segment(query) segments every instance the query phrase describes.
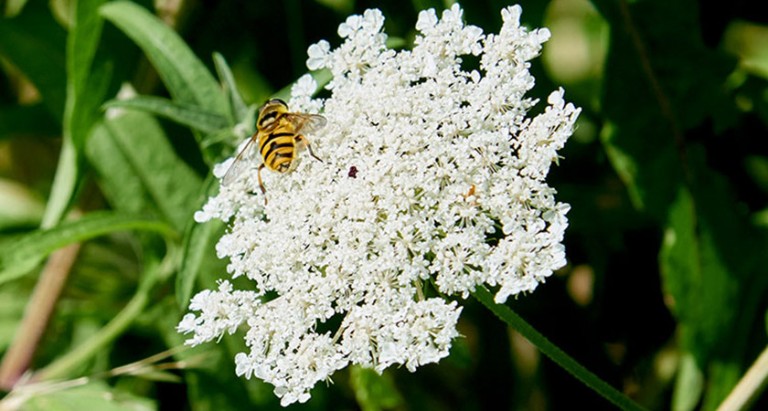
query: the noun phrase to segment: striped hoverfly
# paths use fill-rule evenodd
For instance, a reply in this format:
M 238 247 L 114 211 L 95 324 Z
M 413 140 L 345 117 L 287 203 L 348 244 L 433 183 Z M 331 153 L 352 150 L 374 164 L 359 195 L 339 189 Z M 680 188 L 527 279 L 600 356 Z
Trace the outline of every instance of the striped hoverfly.
M 260 109 L 256 124 L 256 131 L 237 156 L 223 178 L 222 185 L 226 186 L 235 181 L 248 167 L 257 146 L 263 161 L 259 167 L 257 173 L 259 186 L 263 195 L 267 193 L 261 177 L 261 172 L 264 167 L 280 173 L 287 173 L 293 171 L 298 163 L 296 159 L 298 153 L 306 148 L 316 160 L 323 162 L 313 151 L 309 141 L 304 134 L 319 130 L 327 124 L 327 120 L 322 115 L 289 112 L 287 103 L 279 99 L 271 99 Z

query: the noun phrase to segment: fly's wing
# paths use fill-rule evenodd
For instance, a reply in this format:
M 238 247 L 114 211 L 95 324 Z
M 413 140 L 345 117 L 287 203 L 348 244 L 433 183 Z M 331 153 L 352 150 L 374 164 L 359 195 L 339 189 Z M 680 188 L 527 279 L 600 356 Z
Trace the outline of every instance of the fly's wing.
M 302 133 L 312 133 L 324 127 L 327 123 L 327 119 L 321 115 L 300 113 L 287 113 L 283 116 L 287 121 L 294 125 L 295 131 L 297 134 Z
M 257 139 L 255 134 L 246 144 L 237 156 L 223 177 L 221 185 L 226 186 L 234 182 L 248 167 L 249 160 L 252 156 L 253 150 L 258 146 L 252 143 Z

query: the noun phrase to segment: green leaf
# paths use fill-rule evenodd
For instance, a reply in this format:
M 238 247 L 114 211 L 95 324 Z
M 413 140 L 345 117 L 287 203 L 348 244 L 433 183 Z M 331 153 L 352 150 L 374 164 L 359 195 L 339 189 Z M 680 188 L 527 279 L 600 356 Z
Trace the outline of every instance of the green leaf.
M 675 382 L 675 387 L 672 400 L 672 411 L 690 411 L 694 409 L 699 402 L 703 393 L 704 383 L 704 377 L 695 360 L 691 354 L 685 354 L 681 357 L 681 361 Z
M 65 222 L 53 228 L 35 231 L 21 236 L 14 240 L 7 240 L 0 249 L 0 284 L 7 282 L 25 274 L 31 266 L 35 265 L 50 253 L 66 245 L 83 241 L 113 232 L 120 231 L 136 230 L 157 232 L 165 236 L 172 237 L 176 235 L 172 227 L 161 221 L 151 218 L 131 216 L 106 212 L 99 212 L 86 215 L 77 220 Z
M 226 273 L 226 261 L 218 258 L 215 251 L 215 245 L 220 237 L 224 234 L 225 225 L 217 220 L 199 224 L 191 224 L 185 234 L 181 267 L 176 280 L 176 297 L 179 307 L 183 309 L 188 306 L 195 284 L 201 273 Z M 205 191 L 207 195 L 212 195 L 218 187 L 218 179 L 209 175 Z
M 126 1 L 114 1 L 100 7 L 100 13 L 119 28 L 141 48 L 154 66 L 174 99 L 181 103 L 197 106 L 209 112 L 221 115 L 227 115 L 227 105 L 225 97 L 217 82 L 203 64 L 176 33 L 156 17 L 137 4 Z
M 6 17 L 10 17 L 15 16 L 21 12 L 28 0 L 8 0 L 5 4 L 5 10 L 2 11 Z
M 179 232 L 183 232 L 187 224 L 191 222 L 193 213 L 200 206 L 202 199 L 198 197 L 202 181 L 188 165 L 177 156 L 156 119 L 146 113 L 126 111 L 113 121 L 107 121 L 105 125 L 116 144 L 124 155 L 131 169 L 140 180 L 144 188 L 161 213 Z
M 103 107 L 107 109 L 114 108 L 126 108 L 140 110 L 155 115 L 166 118 L 183 125 L 206 133 L 214 133 L 225 128 L 229 125 L 226 118 L 220 115 L 202 109 L 196 106 L 185 104 L 180 104 L 164 98 L 151 96 L 138 96 L 125 100 L 112 100 L 107 102 Z
M 67 49 L 67 94 L 63 122 L 63 135 L 64 141 L 51 193 L 41 225 L 45 228 L 52 227 L 61 220 L 74 197 L 81 177 L 81 160 L 85 142 L 93 125 L 100 114 L 99 107 L 107 92 L 111 75 L 111 67 L 104 62 L 94 65 L 94 58 L 104 22 L 97 13 L 98 6 L 106 0 L 82 0 L 75 3 L 74 19 L 68 36 Z
M 97 173 L 100 187 L 113 209 L 133 214 L 144 213 L 153 213 L 157 211 L 156 206 L 151 202 L 151 198 L 138 175 L 133 169 L 126 155 L 118 144 L 107 126 L 103 123 L 99 123 L 94 128 L 91 136 L 87 141 L 85 153 L 89 163 Z M 105 119 L 104 122 L 115 123 L 115 127 L 129 128 L 134 126 L 134 122 L 129 117 L 119 116 L 112 119 Z
M 237 80 L 238 89 L 246 102 L 253 104 L 261 104 L 271 97 L 274 91 L 272 85 L 264 75 L 254 68 L 253 62 L 250 59 L 244 58 L 232 62 L 231 68 L 234 76 Z
M 702 410 L 708 410 L 729 409 L 727 408 L 720 408 L 723 402 L 733 390 L 738 382 L 744 375 L 745 366 L 740 363 L 744 361 L 744 358 L 726 358 L 723 360 L 718 359 L 713 361 L 709 364 L 707 384 L 707 391 L 703 403 Z M 752 395 L 759 396 L 761 389 L 755 386 Z M 745 350 L 733 356 L 735 357 L 742 357 Z M 752 361 L 754 358 L 750 356 L 747 360 Z M 763 380 L 763 387 L 766 381 Z M 747 337 L 738 337 L 741 338 L 749 338 Z M 747 409 L 747 407 L 741 409 Z
M 75 4 L 74 20 L 69 33 L 67 45 L 67 73 L 68 79 L 67 88 L 68 98 L 65 119 L 65 128 L 67 125 L 67 121 L 74 122 L 85 120 L 89 117 L 95 117 L 97 107 L 89 98 L 96 91 L 101 91 L 101 86 L 94 89 L 92 80 L 93 74 L 92 69 L 97 47 L 100 39 L 103 26 L 103 20 L 98 14 L 98 8 L 106 0 L 78 0 Z M 88 131 L 73 128 L 73 137 L 77 144 L 81 144 L 84 134 Z M 80 100 L 85 100 L 86 104 Z M 103 79 L 100 83 L 104 83 Z
M 64 139 L 53 183 L 41 224 L 41 228 L 50 228 L 56 225 L 63 217 L 71 202 L 73 201 L 80 177 L 80 171 L 79 156 L 73 144 L 71 139 Z
M 380 375 L 374 370 L 353 365 L 350 369 L 350 381 L 351 385 L 354 390 L 356 400 L 361 409 L 365 411 L 373 411 L 398 408 L 403 405 L 404 401 L 397 389 L 391 376 L 387 373 Z
M 144 242 L 142 252 L 143 258 L 141 279 L 135 293 L 118 314 L 112 317 L 107 324 L 83 340 L 50 363 L 36 372 L 36 378 L 41 381 L 63 379 L 81 375 L 86 365 L 95 357 L 104 352 L 105 348 L 126 332 L 128 328 L 140 318 L 145 311 L 147 306 L 153 301 L 152 297 L 158 284 L 165 282 L 174 269 L 176 249 L 173 241 L 166 241 L 169 250 L 164 257 L 160 258 L 159 248 L 150 242 Z M 166 230 L 171 232 L 170 227 Z
M 24 404 L 24 411 L 152 411 L 157 409 L 155 402 L 149 399 L 135 396 L 131 394 L 113 389 L 103 382 L 95 381 L 82 386 L 68 387 L 66 383 L 61 383 L 59 390 L 53 383 L 49 389 L 34 395 Z
M 768 79 L 768 40 L 768 26 L 747 21 L 741 20 L 732 21 L 723 34 L 722 46 L 726 50 L 733 54 L 738 56 L 740 60 L 740 65 L 743 69 L 763 78 Z
M 241 133 L 246 129 L 243 127 L 229 127 L 221 130 L 216 133 L 206 135 L 200 142 L 200 148 L 202 152 L 205 163 L 212 167 L 226 157 L 232 155 L 236 144 L 251 136 L 245 136 Z
M 735 320 L 736 309 L 737 287 L 729 278 L 731 274 L 722 260 L 712 237 L 713 233 L 696 206 L 689 190 L 681 188 L 677 198 L 671 207 L 660 255 L 661 268 L 664 280 L 665 289 L 673 311 L 680 322 L 682 346 L 694 354 L 701 367 L 707 363 L 721 338 L 723 330 L 728 328 L 728 323 Z
M 724 232 L 721 222 L 715 220 L 730 219 L 729 224 L 738 225 L 728 214 L 725 207 L 708 211 L 703 204 L 707 202 L 718 202 L 717 197 L 724 194 L 711 184 L 707 184 L 708 195 L 694 198 L 689 190 L 681 188 L 677 198 L 670 210 L 660 254 L 660 260 L 665 289 L 673 311 L 680 321 L 682 345 L 691 351 L 702 365 L 718 350 L 728 350 L 727 346 L 731 346 L 731 338 L 724 339 L 725 331 L 736 324 L 737 313 L 747 307 L 740 285 L 750 274 L 755 261 L 751 257 L 735 264 L 728 260 L 731 253 L 751 255 L 743 252 L 756 246 L 741 243 L 742 251 L 727 250 L 737 245 L 740 237 Z M 760 236 L 744 236 L 754 243 Z M 721 242 L 729 240 L 735 244 L 727 247 Z M 765 286 L 762 280 L 757 291 Z
M 696 360 L 698 368 L 707 372 L 707 392 L 705 409 L 714 408 L 738 380 L 738 373 L 733 371 L 743 366 L 751 335 L 761 322 L 761 302 L 768 287 L 768 281 L 763 271 L 761 254 L 768 244 L 765 235 L 750 225 L 750 216 L 744 213 L 733 198 L 726 180 L 708 169 L 701 151 L 694 146 L 690 149 L 693 185 L 689 188 L 681 187 L 668 215 L 660 257 L 660 263 L 666 299 L 679 323 L 681 348 Z
M 707 227 L 701 225 L 692 195 L 689 190 L 681 187 L 678 197 L 671 207 L 660 256 L 661 267 L 665 282 L 665 289 L 672 303 L 671 308 L 680 321 L 682 330 L 681 338 L 685 348 L 694 351 L 700 363 L 706 363 L 725 323 L 733 318 L 734 312 L 723 304 L 735 296 L 725 296 L 723 292 L 728 289 L 726 282 L 728 273 L 712 244 L 711 232 L 704 231 Z
M 224 87 L 224 90 L 228 97 L 229 105 L 230 120 L 233 125 L 241 121 L 247 116 L 248 108 L 241 96 L 234 79 L 233 73 L 222 55 L 214 52 L 213 57 L 218 75 Z
M 220 130 L 218 133 L 207 135 L 200 144 L 202 151 L 210 156 L 211 162 L 214 161 L 218 162 L 223 155 L 219 150 L 214 150 L 211 148 L 218 145 L 222 145 L 226 146 L 226 154 L 228 155 L 232 154 L 233 145 L 239 143 L 250 136 L 239 135 L 235 132 L 240 128 L 228 128 Z M 251 110 L 246 116 L 246 118 L 254 119 L 255 110 Z M 246 119 L 241 124 L 249 123 Z M 255 122 L 249 122 L 252 124 Z M 217 156 L 213 154 L 219 154 Z
M 29 292 L 16 284 L 4 285 L 0 290 L 0 351 L 7 352 L 8 347 L 18 331 L 18 327 L 24 314 L 24 310 L 29 298 Z
M 627 186 L 635 206 L 662 220 L 670 203 L 674 200 L 678 187 L 690 171 L 686 161 L 685 132 L 701 124 L 706 118 L 723 116 L 735 110 L 723 87 L 727 74 L 734 68 L 734 61 L 729 59 L 705 46 L 701 38 L 696 3 L 691 0 L 672 2 L 659 1 L 621 2 L 598 0 L 594 3 L 610 23 L 610 45 L 605 64 L 604 85 L 601 105 L 607 125 L 600 135 L 612 164 Z M 696 61 L 696 70 L 689 69 L 691 61 Z
M 11 19 L 2 19 L 0 26 L 0 55 L 6 59 L 26 76 L 35 86 L 43 98 L 43 103 L 53 117 L 60 123 L 62 122 L 66 95 L 65 40 L 66 34 L 54 20 L 48 11 L 45 3 L 39 2 L 33 2 L 26 6 L 21 14 Z

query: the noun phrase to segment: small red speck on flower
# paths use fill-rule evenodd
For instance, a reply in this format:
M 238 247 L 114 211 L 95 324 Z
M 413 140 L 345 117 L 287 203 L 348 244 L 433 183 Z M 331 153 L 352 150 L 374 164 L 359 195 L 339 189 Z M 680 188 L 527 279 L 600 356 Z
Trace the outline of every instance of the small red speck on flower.
M 358 171 L 358 170 L 355 166 L 351 166 L 349 170 L 348 175 L 351 178 L 356 178 Z

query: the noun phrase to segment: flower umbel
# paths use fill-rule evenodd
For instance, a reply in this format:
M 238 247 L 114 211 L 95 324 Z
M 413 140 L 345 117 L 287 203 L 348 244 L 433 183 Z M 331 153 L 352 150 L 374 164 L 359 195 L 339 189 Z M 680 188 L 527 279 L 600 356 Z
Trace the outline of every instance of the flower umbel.
M 257 189 L 256 166 L 212 198 L 195 217 L 198 222 L 233 219 L 231 229 L 217 244 L 218 257 L 231 259 L 227 269 L 233 278 L 243 276 L 253 282 L 253 291 L 236 291 L 228 280 L 221 280 L 218 291 L 205 290 L 196 296 L 178 329 L 193 336 L 186 342 L 199 345 L 245 326 L 247 351 L 235 356 L 238 375 L 255 376 L 274 385 L 283 405 L 307 401 L 311 387 L 352 363 L 383 370 L 393 364 L 404 365 L 411 371 L 448 355 L 461 309 L 455 301 L 426 297 L 423 289 L 430 284 L 442 294 L 466 297 L 478 285 L 497 287 L 496 302 L 533 289 L 566 261 L 562 241 L 569 205 L 557 202 L 545 178 L 559 150 L 571 134 L 580 110 L 563 100 L 563 89 L 552 92 L 542 113 L 532 118 L 526 114 L 538 101 L 524 96 L 535 84 L 528 67 L 550 35 L 546 29 L 528 30 L 519 25 L 520 6 L 502 10 L 503 26 L 498 34 L 484 34 L 480 28 L 463 23 L 460 6 L 455 6 L 438 17 L 433 9 L 420 13 L 416 26 L 418 33 L 413 50 L 397 52 L 386 47 L 382 13 L 374 9 L 350 18 L 338 28 L 344 43 L 334 50 L 325 40 L 309 48 L 309 69 L 329 69 L 333 76 L 328 100 L 311 98 L 317 86 L 309 75 L 298 80 L 288 104 L 292 111 L 324 114 L 329 125 L 309 137 L 322 161 L 303 161 L 292 174 L 263 173 L 270 201 L 266 207 Z M 480 60 L 478 69 L 464 69 L 461 62 L 469 56 Z M 226 171 L 231 159 L 214 170 L 219 178 Z M 330 320 L 339 327 L 326 331 Z

